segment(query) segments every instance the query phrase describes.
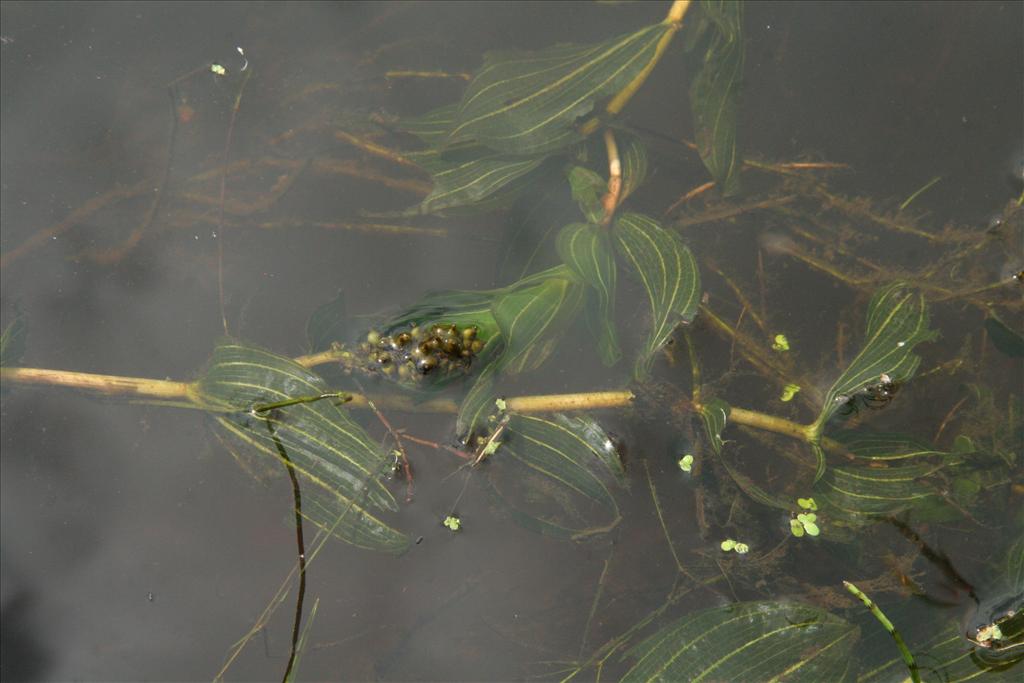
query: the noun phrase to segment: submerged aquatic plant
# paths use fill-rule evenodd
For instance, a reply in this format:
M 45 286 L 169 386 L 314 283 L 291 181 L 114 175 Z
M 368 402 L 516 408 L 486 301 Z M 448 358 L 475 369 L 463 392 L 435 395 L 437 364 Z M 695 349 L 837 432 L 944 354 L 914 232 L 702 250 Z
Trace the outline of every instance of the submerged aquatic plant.
M 680 554 L 673 540 L 679 523 L 664 511 L 649 475 L 651 500 L 679 575 L 661 608 L 573 663 L 572 674 L 601 669 L 615 652 L 625 655 L 624 680 L 770 678 L 798 672 L 809 680 L 838 680 L 875 671 L 853 660 L 862 631 L 841 599 L 821 597 L 828 586 L 793 585 L 777 566 L 803 536 L 860 548 L 869 529 L 889 519 L 973 524 L 1004 502 L 1022 462 L 1011 444 L 1020 434 L 1019 404 L 976 400 L 989 423 L 951 443 L 868 429 L 874 414 L 847 415 L 850 406 L 889 407 L 900 387 L 973 370 L 961 354 L 922 366 L 922 345 L 938 339 L 929 311 L 942 305 L 974 308 L 984 319 L 976 321 L 1000 353 L 1018 358 L 1020 336 L 1005 319 L 1020 315 L 1019 294 L 997 297 L 1017 283 L 950 282 L 947 275 L 994 245 L 982 235 L 924 232 L 915 222 L 834 194 L 813 164 L 775 164 L 743 159 L 737 140 L 739 86 L 744 60 L 741 4 L 707 1 L 696 6 L 676 1 L 662 21 L 592 45 L 559 45 L 533 53 L 492 53 L 470 80 L 460 100 L 395 124 L 393 145 L 419 144 L 418 150 L 362 146 L 397 163 L 417 166 L 431 177 L 429 193 L 403 217 L 495 210 L 534 200 L 539 186 L 558 185 L 568 217 L 535 247 L 548 261 L 491 289 L 432 291 L 358 329 L 337 298 L 314 311 L 306 328 L 310 352 L 294 359 L 237 340 L 221 342 L 194 383 L 18 368 L 25 337 L 20 317 L 3 332 L 4 389 L 16 383 L 60 385 L 199 408 L 233 456 L 279 462 L 305 491 L 300 518 L 354 547 L 398 554 L 414 543 L 395 515 L 401 506 L 388 477 L 413 480 L 407 444 L 447 452 L 477 477 L 500 511 L 530 531 L 577 542 L 606 537 L 626 520 L 630 478 L 618 442 L 596 410 L 616 409 L 638 421 L 685 435 L 695 448 L 671 454 L 695 489 L 702 548 Z M 687 227 L 739 217 L 756 210 L 783 216 L 793 233 L 773 241 L 787 257 L 847 287 L 864 320 L 857 351 L 849 354 L 845 337 L 836 340 L 837 377 L 823 392 L 807 379 L 806 337 L 772 332 L 769 312 L 751 304 L 754 284 L 726 274 L 711 257 L 712 245 L 682 239 Z M 622 115 L 687 20 L 686 46 L 698 59 L 689 91 L 697 153 L 711 180 L 657 216 L 626 205 L 647 179 L 653 138 Z M 832 219 L 924 239 L 936 259 L 916 272 L 895 272 L 839 244 L 829 258 L 811 251 L 813 229 Z M 598 363 L 615 388 L 566 394 L 508 395 L 520 377 L 547 378 L 566 348 Z M 717 548 L 747 556 L 739 569 L 701 560 L 698 551 L 714 550 L 714 533 L 761 508 L 789 511 L 789 532 L 766 523 L 743 526 L 744 541 L 726 537 Z M 427 411 L 449 416 L 456 441 L 440 443 L 410 435 L 384 416 L 399 411 Z M 736 603 L 695 612 L 667 624 L 662 617 L 692 589 L 725 577 Z M 766 174 L 776 184 L 763 196 L 742 196 L 740 181 L 745 170 Z M 804 592 L 801 601 L 759 600 L 762 579 Z M 667 370 L 685 342 L 690 384 Z M 756 464 L 738 456 L 751 438 L 763 438 Z M 378 440 L 359 416 L 374 412 L 388 436 Z M 754 375 L 770 392 L 736 389 L 742 374 Z M 1007 632 L 995 623 L 975 640 L 1002 643 Z M 713 186 L 720 192 L 701 209 L 686 206 Z M 1020 202 L 1006 208 L 1007 225 L 1020 227 Z M 451 533 L 463 528 L 454 512 L 440 522 Z M 1000 518 L 991 527 L 1019 531 L 1019 520 Z M 879 580 L 873 585 L 894 593 L 906 582 Z M 780 407 L 785 414 L 743 407 L 757 402 Z M 724 369 L 713 334 L 730 350 Z M 955 661 L 936 667 L 939 676 L 953 676 Z M 759 331 L 750 334 L 739 324 L 747 315 Z M 1002 662 L 977 664 L 978 671 L 999 670 Z M 641 631 L 657 623 L 661 628 L 643 640 Z M 373 396 L 360 384 L 378 379 Z M 900 638 L 900 655 L 914 661 Z M 599 589 L 589 619 L 599 610 Z

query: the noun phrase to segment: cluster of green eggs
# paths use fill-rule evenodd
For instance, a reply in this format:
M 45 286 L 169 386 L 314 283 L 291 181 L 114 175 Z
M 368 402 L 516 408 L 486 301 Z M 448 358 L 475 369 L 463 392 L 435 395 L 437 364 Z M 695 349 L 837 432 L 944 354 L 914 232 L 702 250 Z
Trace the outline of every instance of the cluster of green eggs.
M 455 371 L 467 371 L 475 355 L 483 349 L 485 343 L 477 337 L 479 329 L 475 326 L 460 328 L 454 324 L 437 324 L 430 326 L 414 326 L 407 330 L 384 335 L 372 330 L 359 348 L 360 355 L 365 358 L 369 369 L 403 380 L 415 379 L 433 373 L 439 373 L 446 376 Z

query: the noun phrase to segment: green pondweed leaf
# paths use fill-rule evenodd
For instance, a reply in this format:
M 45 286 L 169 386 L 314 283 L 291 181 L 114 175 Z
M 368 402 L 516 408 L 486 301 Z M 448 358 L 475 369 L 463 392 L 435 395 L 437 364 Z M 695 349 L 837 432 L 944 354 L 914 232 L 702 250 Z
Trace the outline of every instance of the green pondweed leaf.
M 732 0 L 706 0 L 701 3 L 702 15 L 711 25 L 711 41 L 705 53 L 702 67 L 690 87 L 690 102 L 695 128 L 695 136 L 699 153 L 706 167 L 726 196 L 735 195 L 739 190 L 740 167 L 742 161 L 737 153 L 736 130 L 744 62 L 744 50 L 742 30 L 743 4 Z
M 304 495 L 303 515 L 319 527 L 356 546 L 391 552 L 401 552 L 408 544 L 407 537 L 378 518 L 378 513 L 398 510 L 396 501 L 380 479 L 391 462 L 387 453 L 350 418 L 344 408 L 331 400 L 298 403 L 279 409 L 257 412 L 252 408 L 300 397 L 322 395 L 330 391 L 322 378 L 291 360 L 254 347 L 226 341 L 216 348 L 206 371 L 195 385 L 194 400 L 211 413 L 227 446 L 281 460 L 276 440 L 283 448 L 302 486 Z
M 867 314 L 867 329 L 865 341 L 859 353 L 827 392 L 822 410 L 815 424 L 818 429 L 843 405 L 856 394 L 879 382 L 884 375 L 890 383 L 903 383 L 912 376 L 920 361 L 920 357 L 913 353 L 914 347 L 921 342 L 934 339 L 938 334 L 929 328 L 928 310 L 924 297 L 901 282 L 895 282 L 877 291 L 869 303 Z
M 704 403 L 701 409 L 701 416 L 713 451 L 720 456 L 719 460 L 739 488 L 753 500 L 767 506 L 783 509 L 787 509 L 787 503 L 782 499 L 772 495 L 761 488 L 749 477 L 739 472 L 722 452 L 722 448 L 725 442 L 722 438 L 722 432 L 727 424 L 730 411 L 730 406 L 722 399 L 714 398 Z
M 582 139 L 584 135 L 578 124 L 579 120 L 593 112 L 598 101 L 612 96 L 625 88 L 654 61 L 658 43 L 677 29 L 675 25 L 661 23 L 594 45 L 560 45 L 534 52 L 498 52 L 487 54 L 484 65 L 466 89 L 448 134 L 448 144 L 470 140 L 495 150 L 517 155 L 526 155 L 556 152 Z
M 429 173 L 433 182 L 433 189 L 413 213 L 437 213 L 450 212 L 454 209 L 471 207 L 475 210 L 485 210 L 501 208 L 511 203 L 532 180 L 531 172 L 539 168 L 545 160 L 544 156 L 527 157 L 506 155 L 477 145 L 462 146 L 442 150 L 432 149 L 419 152 L 407 153 L 406 157 Z
M 607 366 L 614 365 L 621 357 L 614 317 L 614 309 L 617 268 L 607 231 L 594 224 L 575 223 L 564 227 L 559 234 L 556 244 L 558 252 L 565 264 L 587 285 L 593 304 L 593 312 L 588 310 L 587 321 L 598 340 L 598 351 L 603 363 Z
M 534 369 L 544 362 L 573 318 L 582 298 L 582 288 L 569 268 L 563 265 L 533 274 L 501 289 L 474 291 L 445 291 L 430 293 L 412 306 L 391 317 L 381 328 L 385 335 L 415 327 L 453 324 L 460 328 L 476 326 L 478 339 L 486 345 L 474 362 L 474 367 L 483 368 L 494 359 L 500 371 L 514 373 Z
M 421 116 L 402 120 L 397 124 L 397 128 L 417 137 L 428 146 L 434 148 L 444 147 L 448 135 L 448 131 L 452 128 L 460 106 L 456 102 L 433 110 Z
M 362 342 L 340 355 L 345 366 L 353 365 L 384 379 L 395 381 L 404 389 L 422 395 L 429 394 L 487 369 L 504 351 L 503 340 L 491 311 L 491 302 L 501 291 L 455 291 L 428 292 L 420 301 L 372 327 Z
M 893 515 L 908 510 L 914 510 L 914 520 L 950 517 L 958 512 L 945 502 L 939 492 L 945 488 L 945 476 L 964 476 L 969 474 L 956 469 L 967 454 L 938 451 L 906 436 L 862 431 L 844 431 L 833 436 L 855 457 L 849 466 L 831 468 L 815 488 L 815 499 L 828 511 L 831 518 L 845 521 L 848 525 L 874 522 L 879 517 Z
M 742 603 L 707 609 L 687 616 L 664 628 L 626 653 L 637 662 L 622 678 L 623 682 L 654 681 L 846 681 L 852 672 L 853 663 L 851 654 L 860 634 L 860 628 L 815 606 L 797 603 L 763 601 Z
M 23 314 L 17 312 L 14 319 L 7 325 L 0 336 L 0 367 L 11 367 L 17 365 L 21 360 L 27 348 L 27 328 Z
M 601 224 L 605 216 L 604 198 L 609 188 L 609 182 L 607 178 L 588 168 L 580 166 L 572 166 L 567 173 L 573 197 L 577 202 L 587 221 L 596 224 Z M 646 148 L 638 136 L 617 129 L 616 134 L 618 145 L 622 182 L 618 200 L 620 206 L 646 179 L 648 162 Z
M 560 414 L 556 414 L 549 420 L 574 439 L 582 443 L 603 465 L 606 470 L 621 479 L 625 474 L 623 464 L 615 445 L 605 430 L 594 420 L 585 416 L 571 416 Z
M 696 315 L 701 294 L 699 272 L 692 253 L 674 234 L 664 229 L 653 219 L 639 214 L 625 213 L 615 221 L 613 230 L 619 252 L 625 258 L 641 281 L 648 296 L 653 320 L 652 332 L 636 365 L 636 376 L 644 378 L 648 373 L 655 353 L 666 342 L 678 323 L 690 323 Z
M 907 625 L 930 625 L 930 633 L 919 636 L 903 634 L 925 681 L 1017 681 L 1020 677 L 1020 668 L 1013 666 L 1013 658 L 999 658 L 965 639 L 962 626 L 957 620 L 936 623 L 934 614 L 908 610 L 902 605 L 891 605 L 885 608 L 891 619 L 899 619 L 902 631 Z M 891 647 L 891 637 L 885 630 L 871 624 L 872 617 L 869 612 L 866 617 L 859 617 L 855 620 L 864 623 L 864 637 L 857 650 L 861 663 L 857 683 L 883 683 L 896 680 L 909 680 L 905 660 Z M 1018 662 L 1024 653 L 1017 653 Z
M 338 342 L 342 343 L 350 341 L 349 337 L 352 332 L 347 311 L 346 300 L 343 292 L 339 291 L 335 298 L 317 308 L 311 315 L 307 323 L 306 333 L 309 350 L 314 353 L 330 349 L 333 343 Z
M 910 461 L 931 456 L 947 456 L 950 452 L 937 449 L 914 437 L 905 434 L 875 431 L 866 429 L 839 430 L 831 435 L 833 439 L 840 443 L 863 465 L 876 466 L 880 463 L 904 460 Z M 955 451 L 966 454 L 972 450 L 965 442 L 960 441 L 961 446 Z
M 506 155 L 478 145 L 464 144 L 445 149 L 444 145 L 459 105 L 452 104 L 438 109 L 418 118 L 402 121 L 399 128 L 420 138 L 430 149 L 405 154 L 406 158 L 430 173 L 434 186 L 431 192 L 416 209 L 405 213 L 451 213 L 458 209 L 488 210 L 502 207 L 511 203 L 534 178 L 530 173 L 542 165 L 545 155 L 524 156 Z
M 809 446 L 815 458 L 816 464 L 816 468 L 814 480 L 815 483 L 819 481 L 824 474 L 827 467 L 827 461 L 824 451 L 818 442 L 810 442 Z
M 593 224 L 598 224 L 603 220 L 604 211 L 602 197 L 607 190 L 607 181 L 598 174 L 587 168 L 580 166 L 573 166 L 568 173 L 568 178 L 573 198 L 578 204 L 587 221 Z
M 683 49 L 688 53 L 692 53 L 696 48 L 700 46 L 712 23 L 704 11 L 694 11 L 700 9 L 702 5 L 697 5 L 691 10 L 687 16 L 681 31 L 680 39 L 683 45 Z
M 536 284 L 525 286 L 516 286 L 506 293 L 496 297 L 492 306 L 492 313 L 504 339 L 505 351 L 498 361 L 501 370 L 510 374 L 515 374 L 535 369 L 541 365 L 551 353 L 578 309 L 582 298 L 583 289 L 568 270 L 561 271 L 564 276 L 557 276 L 559 269 L 544 271 L 550 275 Z
M 492 302 L 503 290 L 466 291 L 462 290 L 447 290 L 428 293 L 416 303 L 389 318 L 382 326 L 383 333 L 388 334 L 415 326 L 426 327 L 439 324 L 443 325 L 454 324 L 461 328 L 477 326 L 477 338 L 489 345 L 499 336 L 500 331 L 491 311 Z
M 482 371 L 478 374 L 472 386 L 460 405 L 458 416 L 456 422 L 456 436 L 465 442 L 469 442 L 475 431 L 484 424 L 487 417 L 496 411 L 495 402 L 496 397 L 495 388 L 496 365 L 492 363 L 486 365 Z
M 609 530 L 619 521 L 619 510 L 610 488 L 618 486 L 623 470 L 614 444 L 602 428 L 590 418 L 555 415 L 549 418 L 514 414 L 510 416 L 501 447 L 487 461 L 492 468 L 490 484 L 517 522 L 530 529 L 558 537 L 579 538 Z
M 990 311 L 989 316 L 984 323 L 985 328 L 992 343 L 999 351 L 1008 356 L 1017 358 L 1024 357 L 1024 337 L 1001 320 L 995 313 Z
M 705 403 L 701 409 L 701 414 L 709 440 L 715 453 L 720 454 L 724 443 L 721 434 L 727 424 L 730 407 L 724 400 L 715 398 Z
M 622 169 L 622 187 L 620 193 L 619 204 L 623 202 L 645 181 L 648 168 L 648 161 L 646 148 L 637 136 L 620 134 L 619 137 L 625 139 L 619 144 Z

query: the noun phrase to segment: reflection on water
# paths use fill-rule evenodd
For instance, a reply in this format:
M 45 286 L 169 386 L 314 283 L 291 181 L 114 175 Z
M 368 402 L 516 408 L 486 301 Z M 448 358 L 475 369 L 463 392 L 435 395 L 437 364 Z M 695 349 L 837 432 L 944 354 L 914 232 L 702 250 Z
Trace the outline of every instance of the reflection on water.
M 729 425 L 723 466 L 714 457 L 702 423 L 686 410 L 692 378 L 686 337 L 679 332 L 655 360 L 653 381 L 630 386 L 633 362 L 651 322 L 645 293 L 635 280 L 620 276 L 617 311 L 625 360 L 606 370 L 595 352 L 595 330 L 578 320 L 540 371 L 501 381 L 502 396 L 634 389 L 636 404 L 593 413 L 626 465 L 625 480 L 614 496 L 622 520 L 612 532 L 576 542 L 534 533 L 495 494 L 492 468 L 464 469 L 453 414 L 388 408 L 388 380 L 359 375 L 389 425 L 362 410 L 357 419 L 390 452 L 400 430 L 414 480 L 387 479 L 399 511 L 389 518 L 413 543 L 400 557 L 328 542 L 309 564 L 306 607 L 320 599 L 298 662 L 299 679 L 478 680 L 562 675 L 594 656 L 616 677 L 631 664 L 601 648 L 659 609 L 642 636 L 682 615 L 743 600 L 800 599 L 858 622 L 868 651 L 896 657 L 892 643 L 841 589 L 851 579 L 886 607 L 912 646 L 927 622 L 956 622 L 956 636 L 993 618 L 1022 589 L 1003 563 L 1006 538 L 1020 535 L 1019 391 L 1024 377 L 1012 334 L 1020 332 L 1021 212 L 1006 207 L 1021 194 L 1023 27 L 1021 4 L 764 5 L 747 6 L 740 143 L 747 158 L 783 163 L 827 160 L 848 166 L 828 173 L 791 167 L 745 171 L 743 194 L 724 201 L 707 192 L 663 212 L 708 178 L 698 156 L 677 141 L 694 137 L 685 93 L 696 63 L 676 44 L 623 115 L 651 148 L 649 180 L 628 203 L 682 234 L 700 265 L 707 306 L 687 333 L 699 355 L 706 395 L 803 423 L 814 421 L 819 401 L 860 348 L 870 292 L 908 274 L 925 291 L 941 341 L 923 346 L 918 379 L 898 387 L 892 401 L 841 411 L 841 427 L 905 433 L 955 458 L 965 433 L 1002 474 L 994 478 L 929 478 L 927 494 L 956 512 L 928 523 L 904 516 L 871 528 L 868 540 L 826 526 L 819 539 L 790 537 L 791 511 L 750 501 L 744 473 L 773 493 L 813 474 L 805 447 L 790 438 Z M 373 146 L 413 148 L 393 123 L 457 100 L 486 50 L 595 42 L 661 20 L 662 4 L 68 4 L 8 3 L 1 8 L 2 324 L 24 311 L 30 334 L 22 365 L 137 377 L 195 379 L 224 332 L 291 358 L 306 353 L 309 315 L 343 291 L 350 322 L 341 334 L 350 342 L 432 290 L 492 290 L 557 263 L 554 234 L 580 216 L 559 175 L 524 205 L 470 215 L 394 217 L 430 192 L 429 177 Z M 196 412 L 5 383 L 2 413 L 2 673 L 4 679 L 210 679 L 252 626 L 296 563 L 291 488 L 279 467 L 246 475 Z M 280 677 L 289 660 L 293 591 L 227 670 L 227 679 Z M 748 544 L 747 557 L 719 550 L 726 536 Z M 470 386 L 456 381 L 440 397 L 456 405 Z M 679 471 L 681 449 L 698 456 L 691 475 Z M 456 534 L 440 524 L 454 510 L 463 523 Z M 778 333 L 787 335 L 790 352 L 769 349 Z M 779 398 L 788 382 L 802 387 L 789 402 Z M 896 208 L 938 176 L 902 213 Z

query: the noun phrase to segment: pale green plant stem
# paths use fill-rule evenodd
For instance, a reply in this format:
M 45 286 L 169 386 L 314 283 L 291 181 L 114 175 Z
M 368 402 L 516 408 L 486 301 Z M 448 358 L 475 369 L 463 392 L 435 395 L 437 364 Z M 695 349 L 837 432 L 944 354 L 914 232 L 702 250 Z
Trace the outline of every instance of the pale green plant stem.
M 196 384 L 154 379 L 105 375 L 35 368 L 0 368 L 0 380 L 4 384 L 14 383 L 41 386 L 55 386 L 84 390 L 112 397 L 126 397 L 147 402 L 204 410 L 212 409 L 203 400 Z M 506 399 L 506 410 L 515 413 L 542 413 L 583 411 L 629 407 L 636 396 L 629 390 L 612 391 L 520 396 Z M 338 392 L 312 396 L 294 397 L 270 404 L 252 406 L 252 410 L 262 412 L 270 409 L 331 398 L 344 402 L 353 407 L 375 410 L 374 402 L 385 409 L 406 412 L 457 414 L 460 406 L 455 400 L 442 398 L 417 402 L 413 397 L 398 395 L 384 395 L 371 400 L 367 395 Z M 775 416 L 730 405 L 729 421 L 736 424 L 789 436 L 816 446 L 820 444 L 838 453 L 847 453 L 842 446 L 821 435 L 822 426 L 819 422 L 803 425 Z M 691 404 L 693 410 L 700 411 L 703 404 L 694 400 Z M 699 388 L 699 374 L 694 385 Z
M 913 656 L 899 632 L 878 606 L 852 583 L 844 580 L 844 585 L 849 592 L 857 597 L 871 612 L 893 638 L 910 673 L 911 680 L 915 683 L 921 683 L 918 667 Z
M 133 377 L 117 376 L 48 369 L 15 367 L 17 368 L 0 368 L 0 383 L 58 387 L 84 390 L 106 396 L 165 401 L 178 399 L 194 403 L 198 407 L 203 407 L 194 383 Z M 520 413 L 564 412 L 620 408 L 630 405 L 635 395 L 629 390 L 611 391 L 519 396 L 506 399 L 508 411 Z M 730 420 L 735 423 L 807 440 L 817 436 L 811 426 L 801 425 L 779 417 L 731 406 Z M 448 398 L 417 402 L 406 396 L 383 396 L 373 400 L 382 407 L 409 412 L 427 412 L 457 414 L 459 407 L 458 403 Z M 349 405 L 360 408 L 370 408 L 367 396 L 357 394 L 344 394 L 351 397 Z M 700 405 L 695 403 L 694 408 L 700 410 Z

